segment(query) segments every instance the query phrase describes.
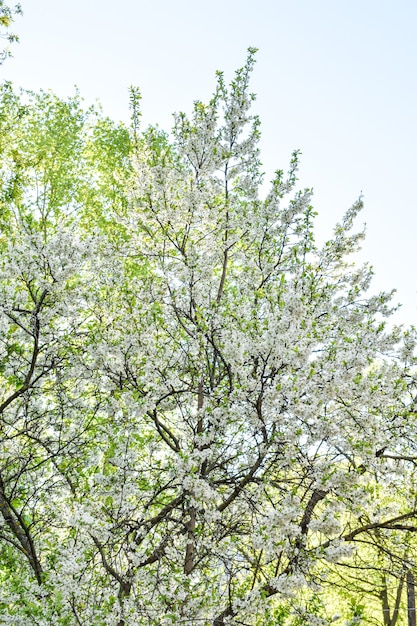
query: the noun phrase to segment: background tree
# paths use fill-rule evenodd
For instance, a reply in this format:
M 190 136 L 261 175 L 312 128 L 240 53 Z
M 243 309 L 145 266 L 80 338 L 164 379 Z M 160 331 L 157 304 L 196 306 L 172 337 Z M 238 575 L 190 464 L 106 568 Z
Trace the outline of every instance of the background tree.
M 0 37 L 7 40 L 10 43 L 18 41 L 18 37 L 9 31 L 16 15 L 22 14 L 21 4 L 17 4 L 13 6 L 8 5 L 4 0 L 0 0 L 0 26 L 2 30 L 0 33 Z M 7 47 L 0 52 L 0 65 L 4 62 L 6 58 L 10 56 L 10 49 Z
M 73 506 L 74 494 L 80 497 L 85 485 L 85 467 L 94 448 L 95 406 L 89 399 L 94 390 L 76 374 L 76 355 L 81 349 L 89 317 L 80 312 L 84 304 L 81 286 L 88 279 L 92 240 L 82 231 L 81 224 L 88 212 L 92 220 L 103 213 L 107 198 L 112 196 L 115 211 L 114 189 L 108 186 L 108 194 L 101 192 L 101 173 L 106 171 L 106 153 L 92 150 L 95 140 L 104 142 L 104 134 L 113 146 L 113 166 L 117 159 L 117 143 L 111 122 L 100 120 L 93 110 L 84 113 L 77 97 L 65 102 L 48 93 L 15 95 L 8 83 L 2 89 L 1 108 L 2 137 L 1 152 L 1 326 L 0 373 L 2 388 L 0 403 L 1 423 L 0 506 L 4 522 L 1 529 L 3 569 L 2 574 L 11 594 L 1 605 L 6 620 L 36 620 L 41 616 L 49 623 L 60 613 L 64 624 L 72 604 L 62 608 L 58 590 L 53 594 L 46 606 L 39 602 L 41 595 L 31 585 L 54 588 L 54 564 L 64 533 L 56 508 Z M 94 174 L 89 166 L 94 161 Z

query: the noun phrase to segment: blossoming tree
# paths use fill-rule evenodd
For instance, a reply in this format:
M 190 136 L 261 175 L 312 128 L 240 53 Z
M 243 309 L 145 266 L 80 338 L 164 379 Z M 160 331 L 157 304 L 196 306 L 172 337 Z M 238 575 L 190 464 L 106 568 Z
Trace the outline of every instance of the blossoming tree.
M 247 62 L 228 87 L 219 72 L 215 94 L 207 105 L 196 101 L 192 116 L 176 115 L 172 139 L 154 127 L 138 133 L 137 92 L 132 92 L 135 117 L 132 131 L 45 96 L 37 103 L 38 119 L 7 92 L 3 98 L 9 116 L 20 115 L 22 138 L 35 134 L 42 143 L 33 153 L 33 138 L 20 153 L 3 148 L 3 203 L 9 219 L 3 225 L 1 281 L 2 364 L 0 501 L 3 590 L 0 605 L 2 623 L 145 625 L 178 624 L 235 625 L 328 624 L 333 614 L 314 605 L 313 598 L 348 567 L 359 573 L 381 552 L 404 564 L 403 538 L 413 531 L 417 514 L 414 485 L 414 336 L 386 326 L 391 294 L 367 295 L 372 273 L 368 266 L 356 267 L 347 262 L 364 235 L 351 232 L 362 203 L 358 200 L 335 228 L 334 237 L 321 248 L 314 243 L 311 190 L 296 191 L 297 152 L 292 157 L 288 174 L 277 171 L 268 194 L 261 194 L 262 176 L 258 150 L 259 121 L 250 115 L 249 81 L 255 50 L 250 50 Z M 372 547 L 358 553 L 364 541 Z

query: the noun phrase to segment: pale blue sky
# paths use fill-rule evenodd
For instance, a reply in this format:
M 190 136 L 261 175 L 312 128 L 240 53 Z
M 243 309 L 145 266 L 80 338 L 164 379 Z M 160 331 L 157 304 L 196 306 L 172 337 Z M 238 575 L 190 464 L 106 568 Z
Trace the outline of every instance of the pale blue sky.
M 362 254 L 375 268 L 374 290 L 398 288 L 398 299 L 404 305 L 396 320 L 417 324 L 417 198 L 415 188 L 417 168 L 417 2 L 413 0 L 216 0 L 202 4 L 192 0 L 118 0 L 21 0 L 25 15 L 14 24 L 22 43 L 13 48 L 14 57 L 1 68 L 2 77 L 28 89 L 50 88 L 61 96 L 70 95 L 76 83 L 88 103 L 99 98 L 106 113 L 117 119 L 128 120 L 128 85 L 135 84 L 143 91 L 143 124 L 156 123 L 169 131 L 173 111 L 189 110 L 193 99 L 208 99 L 214 86 L 215 69 L 224 70 L 227 78 L 244 63 L 247 46 L 259 47 L 252 89 L 259 95 L 253 110 L 262 117 L 262 155 L 268 180 L 275 169 L 286 167 L 293 149 L 299 148 L 303 153 L 299 175 L 301 186 L 314 187 L 320 239 L 325 236 L 362 191 L 366 207 L 358 225 L 366 221 L 368 233 Z

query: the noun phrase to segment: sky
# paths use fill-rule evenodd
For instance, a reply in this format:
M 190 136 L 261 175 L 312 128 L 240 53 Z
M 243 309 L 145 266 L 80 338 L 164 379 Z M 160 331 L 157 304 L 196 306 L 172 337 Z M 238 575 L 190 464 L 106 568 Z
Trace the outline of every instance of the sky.
M 192 0 L 44 0 L 21 0 L 24 15 L 13 24 L 21 42 L 12 48 L 13 57 L 0 68 L 0 78 L 30 90 L 50 89 L 63 98 L 72 95 L 76 84 L 87 104 L 100 100 L 105 114 L 117 120 L 129 121 L 129 85 L 141 88 L 143 125 L 157 124 L 169 132 L 174 111 L 190 112 L 194 100 L 208 101 L 215 87 L 215 70 L 222 70 L 228 80 L 245 61 L 248 46 L 259 48 L 251 89 L 258 95 L 253 111 L 261 117 L 261 149 L 266 181 L 270 181 L 276 169 L 285 169 L 295 148 L 302 152 L 299 174 L 299 186 L 313 188 L 319 242 L 331 236 L 332 228 L 361 193 L 366 206 L 358 221 L 358 230 L 366 222 L 367 236 L 356 262 L 369 261 L 375 270 L 372 292 L 397 288 L 395 302 L 403 303 L 394 321 L 417 326 L 417 196 L 415 188 L 417 181 L 417 2 L 410 0 L 214 0 L 205 3 Z

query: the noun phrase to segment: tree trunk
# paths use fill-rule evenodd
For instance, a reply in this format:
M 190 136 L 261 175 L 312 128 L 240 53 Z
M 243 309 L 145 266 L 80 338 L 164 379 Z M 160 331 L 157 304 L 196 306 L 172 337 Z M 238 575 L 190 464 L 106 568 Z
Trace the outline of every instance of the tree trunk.
M 412 571 L 408 569 L 407 576 L 407 593 L 408 615 L 408 626 L 416 626 L 416 615 L 415 592 L 415 584 L 414 575 Z
M 389 605 L 387 584 L 386 577 L 385 574 L 382 578 L 382 587 L 380 595 L 382 603 L 382 607 L 383 617 L 384 626 L 391 626 L 390 610 Z

